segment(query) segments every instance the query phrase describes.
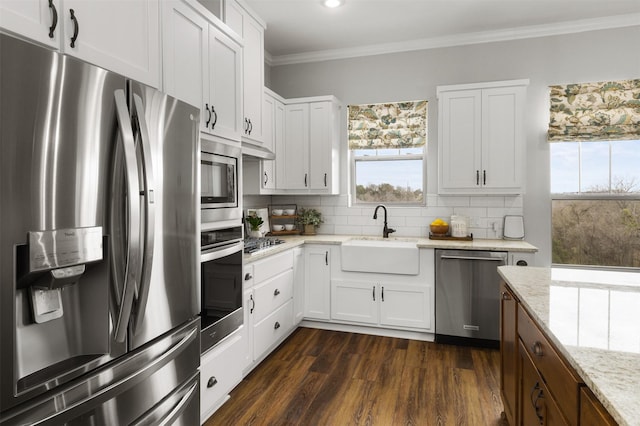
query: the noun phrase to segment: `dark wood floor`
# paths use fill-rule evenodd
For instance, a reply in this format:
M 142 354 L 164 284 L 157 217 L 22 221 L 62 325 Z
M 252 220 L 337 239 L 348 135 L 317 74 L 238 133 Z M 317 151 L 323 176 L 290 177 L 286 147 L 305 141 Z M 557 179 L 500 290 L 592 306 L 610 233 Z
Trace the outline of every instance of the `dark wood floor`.
M 503 409 L 499 391 L 499 351 L 446 345 L 410 340 L 304 328 L 300 328 L 237 386 L 231 394 L 231 399 L 225 404 L 206 422 L 206 426 L 224 425 L 503 425 L 500 415 Z

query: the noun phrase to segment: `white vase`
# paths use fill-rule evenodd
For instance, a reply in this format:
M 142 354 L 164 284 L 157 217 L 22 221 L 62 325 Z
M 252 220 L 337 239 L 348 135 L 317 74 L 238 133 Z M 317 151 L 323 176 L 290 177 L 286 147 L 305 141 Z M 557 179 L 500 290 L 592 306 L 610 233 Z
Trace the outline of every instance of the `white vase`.
M 261 230 L 250 230 L 249 232 L 249 236 L 252 237 L 257 238 L 261 238 L 263 235 Z

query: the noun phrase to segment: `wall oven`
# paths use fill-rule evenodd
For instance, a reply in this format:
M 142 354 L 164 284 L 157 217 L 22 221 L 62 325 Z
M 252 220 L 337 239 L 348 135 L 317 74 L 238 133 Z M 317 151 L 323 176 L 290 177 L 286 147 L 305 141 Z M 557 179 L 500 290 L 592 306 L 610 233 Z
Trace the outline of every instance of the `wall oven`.
M 208 223 L 242 219 L 242 211 L 240 199 L 241 195 L 240 181 L 241 171 L 241 148 L 220 142 L 202 139 L 201 144 L 200 174 L 201 202 L 201 222 Z
M 237 329 L 243 324 L 242 292 L 243 288 L 243 253 L 242 226 L 201 232 L 201 348 L 202 354 Z

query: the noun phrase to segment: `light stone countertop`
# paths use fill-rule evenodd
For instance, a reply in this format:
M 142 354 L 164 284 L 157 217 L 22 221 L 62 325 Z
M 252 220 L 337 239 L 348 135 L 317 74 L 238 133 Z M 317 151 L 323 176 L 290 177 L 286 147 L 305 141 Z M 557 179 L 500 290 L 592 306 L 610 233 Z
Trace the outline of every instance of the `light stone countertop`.
M 616 272 L 587 269 L 547 268 L 502 266 L 497 269 L 525 308 L 601 402 L 620 425 L 640 425 L 640 272 Z
M 516 252 L 538 252 L 536 247 L 524 241 L 491 239 L 475 239 L 471 241 L 439 240 L 431 240 L 427 238 L 397 237 L 389 237 L 388 241 L 416 241 L 417 248 L 434 248 L 480 250 L 507 251 Z M 338 245 L 352 239 L 383 240 L 383 237 L 373 236 L 345 235 L 337 235 L 320 234 L 316 235 L 277 236 L 286 243 L 275 246 L 268 250 L 256 253 L 252 255 L 244 255 L 245 263 L 250 263 L 277 253 L 305 244 L 315 244 Z

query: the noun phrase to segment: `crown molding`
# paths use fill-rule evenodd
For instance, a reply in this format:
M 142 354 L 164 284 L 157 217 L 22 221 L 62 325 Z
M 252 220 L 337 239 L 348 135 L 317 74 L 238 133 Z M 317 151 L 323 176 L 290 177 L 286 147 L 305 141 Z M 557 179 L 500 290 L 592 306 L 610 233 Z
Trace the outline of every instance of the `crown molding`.
M 353 48 L 334 49 L 287 55 L 274 56 L 265 51 L 265 62 L 270 66 L 274 66 L 324 61 L 412 51 L 504 41 L 542 37 L 633 26 L 640 26 L 640 13 L 581 20 L 567 21 L 559 23 L 528 26 L 501 30 L 470 33 L 392 43 L 362 46 Z

